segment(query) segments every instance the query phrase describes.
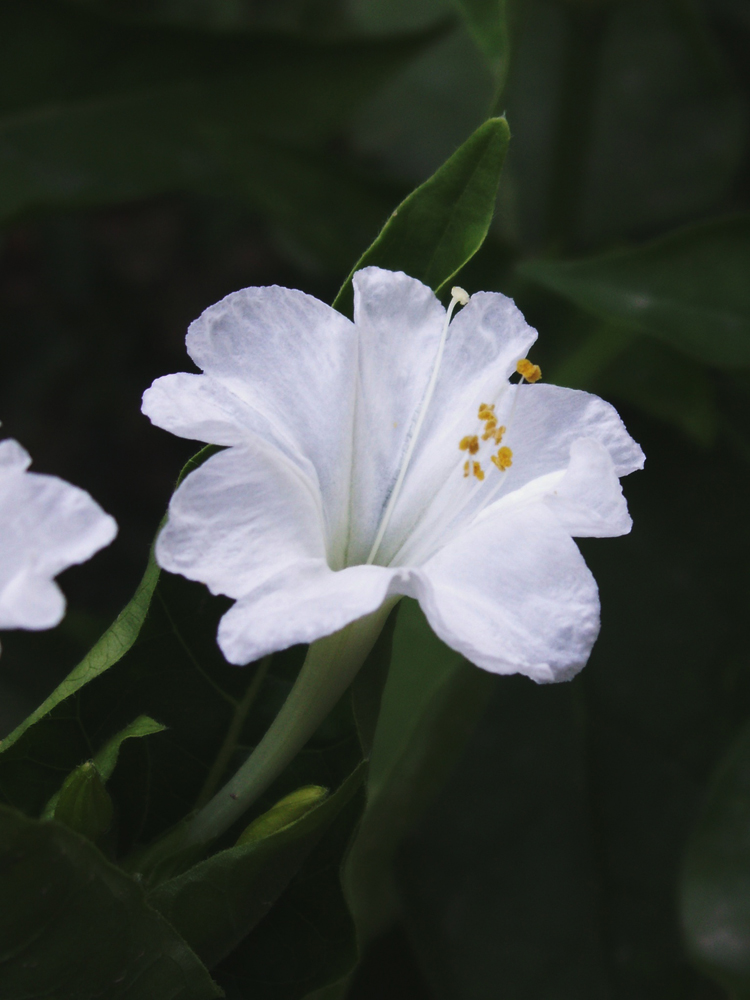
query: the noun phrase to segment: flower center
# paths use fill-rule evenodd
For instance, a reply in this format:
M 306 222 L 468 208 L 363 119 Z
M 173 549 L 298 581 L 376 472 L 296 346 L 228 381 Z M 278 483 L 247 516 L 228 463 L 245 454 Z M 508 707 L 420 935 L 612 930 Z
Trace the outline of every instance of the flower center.
M 453 312 L 457 304 L 466 305 L 471 297 L 463 288 L 456 286 L 451 289 L 451 301 L 447 311 L 430 379 L 420 408 L 419 413 L 394 486 L 385 508 L 376 536 L 366 562 L 366 566 L 373 563 L 389 523 L 417 442 L 418 437 L 434 392 L 443 355 L 449 327 Z
M 504 472 L 512 466 L 513 452 L 508 446 L 500 446 L 507 429 L 505 425 L 498 426 L 494 404 L 481 403 L 478 409 L 477 419 L 485 425 L 481 437 L 481 441 L 491 441 L 498 449 L 496 453 L 490 455 L 490 460 L 500 472 Z M 516 370 L 521 377 L 518 384 L 525 382 L 533 383 L 541 379 L 541 369 L 524 357 L 517 363 Z M 480 461 L 468 457 L 463 466 L 464 478 L 474 477 L 481 482 L 486 478 Z M 458 445 L 460 451 L 468 452 L 469 456 L 475 456 L 481 448 L 479 434 L 463 436 Z M 510 426 L 514 412 L 517 398 L 517 393 L 514 397 L 507 425 Z

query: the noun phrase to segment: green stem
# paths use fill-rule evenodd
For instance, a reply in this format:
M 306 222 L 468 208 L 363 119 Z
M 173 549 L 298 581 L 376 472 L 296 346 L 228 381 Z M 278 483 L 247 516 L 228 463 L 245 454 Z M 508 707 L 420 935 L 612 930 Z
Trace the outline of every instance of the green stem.
M 200 809 L 210 800 L 236 748 L 244 722 L 250 709 L 255 701 L 268 671 L 272 658 L 271 654 L 261 660 L 242 700 L 237 704 L 223 743 L 214 761 L 196 801 L 195 808 Z
M 313 734 L 348 687 L 372 648 L 397 598 L 388 601 L 374 613 L 357 620 L 338 632 L 319 640 L 311 645 L 299 675 L 283 706 L 259 744 L 229 782 L 186 824 L 182 839 L 185 846 L 209 842 L 229 828 L 269 786 L 291 761 Z

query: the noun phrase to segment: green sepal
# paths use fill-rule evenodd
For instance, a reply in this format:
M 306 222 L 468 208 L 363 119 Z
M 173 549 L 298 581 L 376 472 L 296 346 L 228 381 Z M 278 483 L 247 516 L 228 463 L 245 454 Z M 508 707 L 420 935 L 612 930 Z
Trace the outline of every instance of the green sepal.
M 87 761 L 81 765 L 67 777 L 59 793 L 52 815 L 54 819 L 90 840 L 95 841 L 110 828 L 113 816 L 113 804 L 94 761 Z

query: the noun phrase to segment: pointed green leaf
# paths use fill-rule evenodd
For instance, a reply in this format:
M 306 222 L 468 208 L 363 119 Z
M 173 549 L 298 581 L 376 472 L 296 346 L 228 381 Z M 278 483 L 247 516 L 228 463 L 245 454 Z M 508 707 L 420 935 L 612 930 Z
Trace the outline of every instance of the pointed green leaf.
M 257 837 L 216 854 L 180 875 L 161 884 L 149 894 L 149 901 L 180 933 L 207 965 L 211 967 L 229 954 L 265 915 L 328 827 L 361 787 L 365 769 L 361 765 L 333 795 L 322 801 L 318 792 L 318 803 L 298 818 L 263 837 Z
M 164 731 L 167 727 L 144 714 L 137 718 L 129 725 L 113 736 L 94 757 L 93 761 L 105 782 L 111 777 L 117 762 L 121 746 L 126 739 L 138 738 Z
M 527 261 L 519 266 L 520 274 L 564 296 L 583 309 L 603 319 L 658 338 L 702 362 L 723 368 L 750 363 L 750 216 L 740 216 L 684 229 L 644 246 L 577 261 Z
M 719 767 L 712 781 L 705 804 L 693 831 L 686 851 L 681 886 L 681 912 L 686 941 L 693 961 L 728 989 L 733 997 L 742 998 L 750 997 L 750 725 L 743 731 Z
M 61 824 L 31 820 L 10 809 L 0 807 L 0 856 L 3 874 L 0 883 L 0 981 L 3 1000 L 40 1000 L 44 998 L 128 1000 L 206 1000 L 223 995 L 199 960 L 167 922 L 147 905 L 141 886 L 105 860 L 93 845 Z
M 380 234 L 356 264 L 334 301 L 334 307 L 351 316 L 353 307 L 352 276 L 358 269 L 371 265 L 405 272 L 439 291 L 481 247 L 491 223 L 499 181 L 510 136 L 505 118 L 492 118 L 479 127 L 436 173 L 416 189 L 396 208 Z
M 159 577 L 160 571 L 151 555 L 144 575 L 132 599 L 83 660 L 71 672 L 42 704 L 0 743 L 0 753 L 8 750 L 28 729 L 45 716 L 56 706 L 105 671 L 125 655 L 135 642 L 143 625 Z
M 99 771 L 93 761 L 87 761 L 66 778 L 54 805 L 53 818 L 91 841 L 95 841 L 110 828 L 113 816 L 113 806 Z

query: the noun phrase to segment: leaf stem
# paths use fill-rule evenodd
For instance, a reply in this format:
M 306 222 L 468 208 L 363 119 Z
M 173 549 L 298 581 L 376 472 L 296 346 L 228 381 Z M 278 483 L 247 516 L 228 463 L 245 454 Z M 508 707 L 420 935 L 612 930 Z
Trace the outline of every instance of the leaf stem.
M 223 742 L 201 789 L 196 801 L 195 808 L 200 809 L 210 800 L 218 785 L 237 746 L 243 725 L 249 711 L 256 699 L 269 669 L 273 654 L 269 654 L 258 663 L 253 677 L 241 701 L 237 703 Z

